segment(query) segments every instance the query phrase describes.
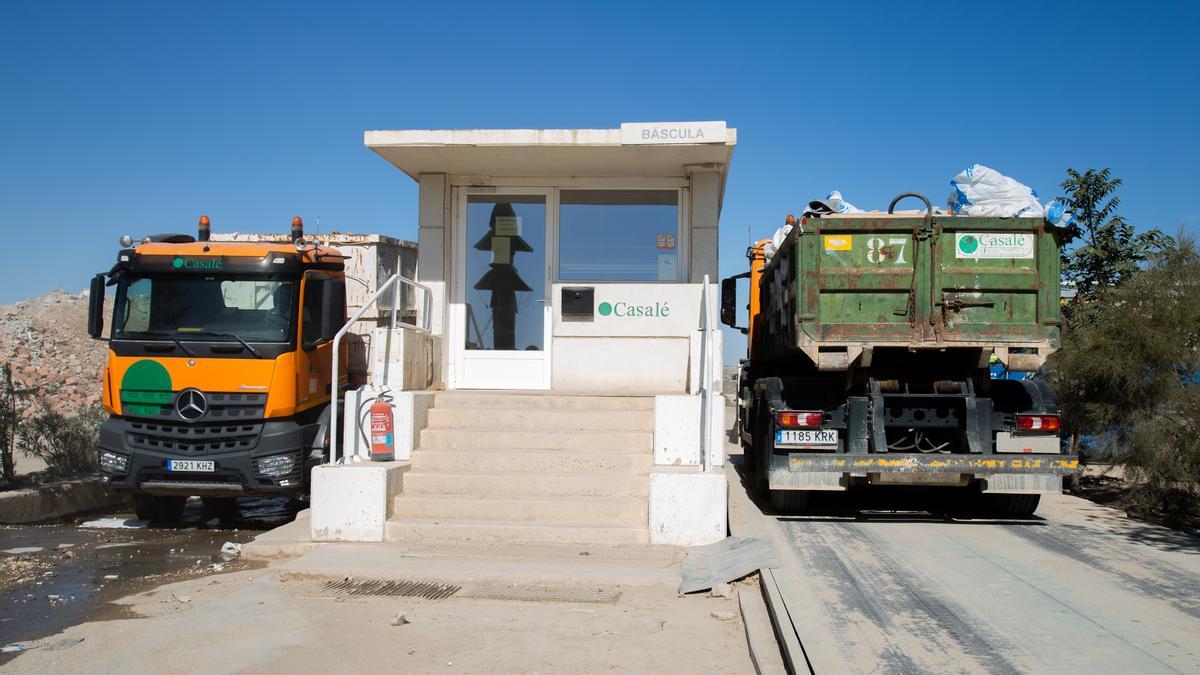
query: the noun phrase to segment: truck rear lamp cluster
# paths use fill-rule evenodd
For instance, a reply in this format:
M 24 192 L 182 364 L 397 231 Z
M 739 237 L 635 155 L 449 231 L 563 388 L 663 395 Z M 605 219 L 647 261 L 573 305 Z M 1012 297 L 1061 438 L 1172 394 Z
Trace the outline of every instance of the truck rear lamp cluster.
M 1047 432 L 1057 432 L 1061 429 L 1060 418 L 1058 415 L 1016 415 L 1016 427 L 1018 431 Z
M 101 471 L 105 473 L 122 474 L 127 473 L 129 460 L 128 456 L 112 452 L 105 450 L 101 450 L 99 456 L 99 464 Z
M 296 459 L 292 454 L 286 455 L 278 455 L 256 459 L 256 469 L 259 474 L 268 477 L 275 478 L 287 475 L 296 471 L 297 465 Z
M 776 423 L 778 428 L 800 428 L 805 429 L 820 428 L 824 417 L 823 413 L 818 411 L 800 411 L 798 412 L 781 412 L 776 414 Z

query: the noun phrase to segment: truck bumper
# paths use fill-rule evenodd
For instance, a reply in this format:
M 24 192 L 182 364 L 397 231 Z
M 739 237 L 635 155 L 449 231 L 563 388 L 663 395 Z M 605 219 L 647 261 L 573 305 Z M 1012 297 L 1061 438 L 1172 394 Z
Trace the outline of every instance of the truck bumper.
M 1078 470 L 1078 457 L 1065 455 L 1015 455 L 879 454 L 797 453 L 773 454 L 770 461 L 769 488 L 779 490 L 845 490 L 854 479 L 872 483 L 918 485 L 964 485 L 980 480 L 984 492 L 1003 493 L 1061 493 L 1061 478 Z
M 303 427 L 293 420 L 273 420 L 260 423 L 262 428 L 252 448 L 201 453 L 137 448 L 129 439 L 139 433 L 132 425 L 141 421 L 112 417 L 101 426 L 99 450 L 101 457 L 101 476 L 110 488 L 158 495 L 215 496 L 261 496 L 295 494 L 304 490 L 304 474 L 308 451 Z M 167 470 L 167 462 L 172 459 L 212 461 L 215 469 L 210 472 L 180 472 Z M 105 452 L 123 458 L 125 466 L 123 470 L 104 460 Z M 259 462 L 268 457 L 273 458 L 270 469 L 265 472 Z

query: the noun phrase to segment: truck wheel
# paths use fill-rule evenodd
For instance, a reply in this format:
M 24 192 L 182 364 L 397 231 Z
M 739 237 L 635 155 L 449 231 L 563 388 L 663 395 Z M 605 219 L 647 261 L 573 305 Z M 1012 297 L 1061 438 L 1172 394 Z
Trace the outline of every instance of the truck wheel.
M 236 497 L 203 497 L 204 513 L 206 519 L 213 518 L 218 518 L 223 523 L 233 522 L 237 520 L 240 514 Z
M 810 491 L 800 490 L 770 490 L 770 503 L 774 511 L 781 514 L 789 514 L 802 513 L 807 509 L 811 495 Z
M 176 523 L 180 520 L 187 498 L 180 496 L 160 496 L 136 494 L 133 497 L 135 512 L 139 519 L 159 523 Z
M 1040 503 L 1040 494 L 984 494 L 982 503 L 983 509 L 986 514 L 998 517 L 1028 517 L 1033 515 Z

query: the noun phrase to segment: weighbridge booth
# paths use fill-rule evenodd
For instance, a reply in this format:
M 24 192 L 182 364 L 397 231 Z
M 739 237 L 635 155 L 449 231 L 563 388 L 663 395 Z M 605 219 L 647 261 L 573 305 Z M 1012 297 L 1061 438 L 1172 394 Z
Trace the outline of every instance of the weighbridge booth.
M 737 132 L 720 121 L 678 124 L 625 124 L 619 129 L 533 130 L 368 131 L 365 145 L 419 184 L 419 280 L 433 289 L 433 333 L 442 336 L 441 379 L 447 389 L 520 389 L 599 393 L 681 393 L 694 390 L 695 336 L 699 323 L 700 283 L 705 275 L 717 281 L 719 214 Z
M 737 131 L 720 121 L 628 124 L 612 129 L 397 130 L 365 132 L 365 146 L 419 185 L 417 279 L 423 299 L 417 309 L 424 332 L 397 340 L 404 352 L 388 383 L 372 374 L 372 386 L 390 386 L 397 403 L 397 458 L 413 460 L 402 479 L 402 494 L 388 505 L 387 538 L 452 535 L 451 523 L 503 522 L 509 527 L 527 526 L 526 539 L 692 544 L 713 542 L 725 533 L 725 481 L 722 471 L 724 408 L 720 395 L 721 341 L 717 327 L 718 223 Z M 422 496 L 438 485 L 463 499 L 443 499 L 444 511 Z M 487 540 L 502 530 L 488 526 L 470 536 Z M 514 509 L 521 498 L 528 509 L 504 518 L 496 510 Z M 422 531 L 423 520 L 439 523 L 439 530 Z M 578 501 L 589 494 L 605 501 L 589 505 Z M 614 475 L 628 478 L 616 495 Z M 579 488 L 552 488 L 558 479 Z M 540 474 L 547 480 L 518 489 Z M 478 473 L 478 492 L 463 487 L 473 481 Z M 314 508 L 314 539 L 320 529 Z M 562 497 L 562 504 L 536 501 Z M 496 486 L 511 478 L 512 489 Z

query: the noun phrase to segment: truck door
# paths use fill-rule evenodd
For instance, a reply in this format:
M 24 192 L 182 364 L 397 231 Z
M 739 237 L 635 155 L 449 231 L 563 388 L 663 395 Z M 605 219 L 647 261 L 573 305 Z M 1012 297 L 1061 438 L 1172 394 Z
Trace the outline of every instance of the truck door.
M 828 218 L 820 220 L 811 244 L 804 248 L 805 258 L 799 263 L 801 288 L 818 289 L 818 294 L 800 293 L 800 315 L 807 320 L 815 320 L 814 337 L 821 341 L 860 340 L 865 334 L 880 340 L 907 341 L 915 330 L 920 331 L 927 313 L 916 299 L 923 296 L 921 284 L 927 279 L 918 266 L 922 262 L 928 265 L 927 242 L 914 236 L 922 221 L 911 218 Z
M 1057 321 L 1059 310 L 1044 299 L 1050 295 L 1042 292 L 1042 278 L 1056 285 L 1058 277 L 1058 252 L 1052 238 L 1043 232 L 1044 220 L 1031 218 L 971 219 L 943 219 L 938 222 L 932 274 L 932 319 L 941 339 L 954 342 L 996 339 L 1037 341 L 1044 337 L 1043 324 Z
M 332 340 L 345 321 L 345 295 L 344 278 L 325 272 L 309 271 L 304 274 L 300 302 L 300 336 L 297 360 L 297 411 L 303 410 L 326 403 L 330 397 L 330 386 L 332 379 Z M 346 360 L 342 358 L 340 363 L 345 364 Z

